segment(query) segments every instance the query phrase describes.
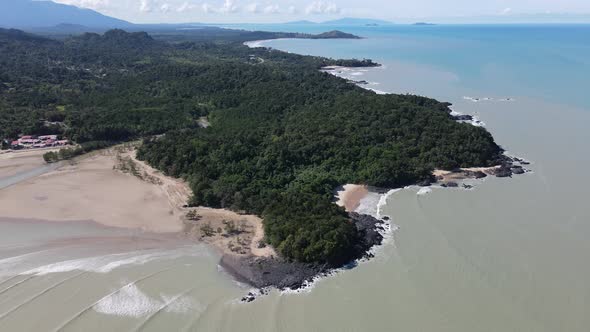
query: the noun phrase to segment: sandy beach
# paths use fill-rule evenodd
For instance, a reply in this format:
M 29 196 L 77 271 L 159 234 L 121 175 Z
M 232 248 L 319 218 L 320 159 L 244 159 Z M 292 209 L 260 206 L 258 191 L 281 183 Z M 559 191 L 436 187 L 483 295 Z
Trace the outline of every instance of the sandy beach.
M 368 187 L 364 185 L 346 184 L 336 191 L 336 197 L 337 199 L 336 204 L 342 207 L 344 207 L 347 212 L 354 212 L 360 205 L 361 200 L 369 193 Z
M 201 207 L 192 209 L 185 207 L 192 193 L 188 184 L 181 180 L 165 176 L 159 171 L 136 159 L 133 145 L 127 145 L 94 152 L 71 161 L 55 170 L 0 190 L 0 217 L 9 218 L 49 220 L 58 222 L 87 220 L 111 227 L 142 230 L 153 233 L 175 233 L 206 242 L 225 254 L 267 256 L 276 255 L 272 247 L 258 245 L 264 238 L 262 219 L 251 215 L 241 215 L 227 210 L 205 208 Z M 41 155 L 46 151 L 33 151 L 0 155 L 0 177 L 8 177 L 23 171 L 32 169 L 45 165 Z M 203 224 L 213 229 L 215 234 L 211 236 L 203 236 Z M 230 223 L 237 228 L 231 235 L 225 229 L 231 229 L 224 223 Z M 191 211 L 195 211 L 198 218 L 189 218 Z

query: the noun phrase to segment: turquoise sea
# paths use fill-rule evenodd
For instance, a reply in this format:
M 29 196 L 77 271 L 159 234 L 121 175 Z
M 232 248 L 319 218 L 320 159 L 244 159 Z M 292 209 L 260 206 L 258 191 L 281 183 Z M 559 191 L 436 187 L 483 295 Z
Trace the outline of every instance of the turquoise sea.
M 590 107 L 590 101 L 586 92 L 590 86 L 590 25 L 447 25 L 425 26 L 397 25 L 377 27 L 346 27 L 315 25 L 242 25 L 238 27 L 251 30 L 282 31 L 316 33 L 337 29 L 367 38 L 360 41 L 341 40 L 319 41 L 295 40 L 273 42 L 267 45 L 297 53 L 339 57 L 370 58 L 379 62 L 398 61 L 429 67 L 454 74 L 456 87 L 481 90 L 496 94 L 521 94 L 572 105 Z

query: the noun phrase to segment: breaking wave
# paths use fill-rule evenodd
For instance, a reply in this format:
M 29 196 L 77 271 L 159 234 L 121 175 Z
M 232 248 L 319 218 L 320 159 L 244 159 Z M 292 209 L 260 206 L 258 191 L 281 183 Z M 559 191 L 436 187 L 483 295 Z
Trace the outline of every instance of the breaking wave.
M 120 267 L 131 265 L 142 265 L 152 261 L 166 259 L 173 259 L 188 256 L 203 256 L 208 255 L 208 251 L 199 249 L 195 246 L 186 246 L 181 248 L 163 251 L 137 251 L 133 252 L 83 258 L 76 259 L 57 262 L 41 266 L 19 273 L 21 275 L 34 275 L 39 276 L 56 273 L 68 272 L 78 270 L 89 272 L 102 273 L 108 273 Z

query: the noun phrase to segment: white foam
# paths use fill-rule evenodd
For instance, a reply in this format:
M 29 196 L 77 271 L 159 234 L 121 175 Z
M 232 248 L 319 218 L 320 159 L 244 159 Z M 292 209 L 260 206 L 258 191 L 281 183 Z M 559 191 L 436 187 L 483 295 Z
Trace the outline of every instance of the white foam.
M 68 272 L 78 270 L 99 273 L 108 273 L 123 266 L 130 265 L 142 265 L 155 260 L 166 259 L 173 259 L 185 256 L 203 256 L 209 253 L 205 250 L 195 250 L 195 247 L 190 246 L 176 249 L 161 251 L 162 250 L 148 252 L 144 251 L 139 251 L 127 253 L 90 257 L 63 261 L 45 265 L 20 273 L 22 275 L 45 275 L 53 273 L 57 273 Z
M 244 42 L 243 44 L 251 48 L 262 48 L 266 47 L 264 44 L 270 40 L 258 40 L 256 41 L 252 41 Z
M 468 123 L 474 126 L 480 127 L 484 127 L 487 125 L 476 116 L 472 115 L 472 120 L 470 121 L 460 120 L 457 122 Z M 453 116 L 459 116 L 465 114 L 455 110 L 452 106 L 449 106 L 450 111 L 451 109 L 450 115 Z M 468 97 L 463 97 L 466 98 L 470 98 Z
M 372 88 L 366 88 L 366 89 L 374 92 L 380 95 L 385 95 L 390 93 L 384 91 Z
M 432 189 L 429 187 L 424 187 L 420 189 L 417 193 L 417 195 L 421 196 L 426 195 L 432 192 Z
M 187 296 L 178 295 L 174 296 L 160 294 L 159 298 L 151 298 L 140 290 L 136 284 L 132 283 L 125 286 L 118 291 L 109 296 L 102 299 L 92 307 L 95 311 L 103 314 L 137 318 L 155 313 L 163 309 L 167 312 L 178 313 L 184 313 L 195 310 L 199 310 L 202 306 L 193 299 Z
M 475 103 L 479 102 L 479 99 L 467 96 L 464 96 L 463 99 L 466 100 L 474 102 L 477 102 Z
M 124 287 L 119 291 L 112 295 L 102 299 L 93 308 L 94 310 L 100 313 L 111 315 L 134 317 L 139 317 L 147 315 L 158 310 L 161 304 L 156 300 L 149 297 L 138 289 L 138 288 L 135 284 L 131 284 Z
M 359 205 L 354 212 L 361 214 L 369 215 L 378 218 L 378 207 L 381 197 L 380 193 L 369 192 L 359 201 Z
M 491 101 L 510 102 L 514 101 L 516 100 L 510 97 L 509 97 L 497 99 L 490 97 L 484 97 L 480 98 L 476 97 L 464 96 L 463 99 L 466 100 L 471 101 L 476 103 L 480 102 Z

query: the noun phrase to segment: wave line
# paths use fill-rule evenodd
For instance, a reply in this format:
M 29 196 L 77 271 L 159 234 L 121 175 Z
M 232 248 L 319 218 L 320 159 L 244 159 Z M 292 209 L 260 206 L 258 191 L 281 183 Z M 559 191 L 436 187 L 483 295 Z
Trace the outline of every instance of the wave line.
M 142 322 L 135 328 L 134 327 L 133 331 L 138 331 L 140 330 L 150 321 L 157 315 L 172 304 L 173 303 L 177 301 L 178 299 L 195 290 L 196 286 L 191 288 L 177 295 L 171 299 L 165 302 L 158 310 L 151 314 Z
M 172 269 L 171 267 L 165 269 L 157 271 L 135 280 L 104 296 L 73 316 L 55 329 L 53 331 L 57 332 L 62 330 L 68 325 L 78 318 L 91 309 L 103 300 L 107 298 L 116 294 L 124 289 L 124 288 L 129 287 L 164 272 L 168 271 Z
M 83 274 L 88 273 L 84 271 L 67 278 L 53 285 L 39 293 L 29 298 L 15 307 L 14 307 L 8 311 L 0 315 L 0 320 L 3 319 L 15 311 L 21 308 L 27 304 L 31 302 L 63 284 L 70 280 L 71 280 Z

